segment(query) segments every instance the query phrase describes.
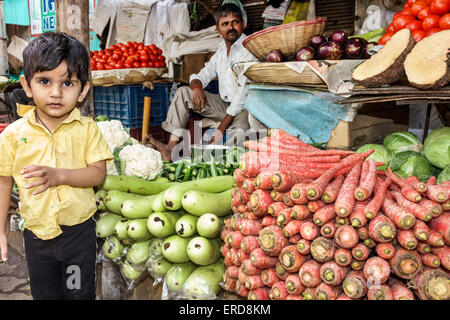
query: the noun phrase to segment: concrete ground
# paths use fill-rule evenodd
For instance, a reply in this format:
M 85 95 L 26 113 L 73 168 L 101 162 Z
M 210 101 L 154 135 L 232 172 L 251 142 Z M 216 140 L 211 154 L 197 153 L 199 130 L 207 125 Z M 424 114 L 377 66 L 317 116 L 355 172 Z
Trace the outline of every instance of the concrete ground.
M 10 247 L 8 248 L 8 263 L 0 263 L 0 300 L 32 300 L 29 284 L 27 264 L 24 256 L 20 255 L 17 251 Z

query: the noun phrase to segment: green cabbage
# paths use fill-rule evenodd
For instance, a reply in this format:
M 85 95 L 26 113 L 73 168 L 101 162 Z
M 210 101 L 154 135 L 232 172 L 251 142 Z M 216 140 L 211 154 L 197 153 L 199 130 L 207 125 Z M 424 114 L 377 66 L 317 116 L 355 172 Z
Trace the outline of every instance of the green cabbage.
M 420 181 L 425 182 L 432 176 L 434 175 L 435 171 L 433 167 L 427 160 L 424 156 L 417 152 L 411 151 L 404 151 L 395 154 L 390 162 L 391 170 L 395 173 L 399 174 L 405 178 L 412 176 L 416 176 Z
M 450 127 L 443 127 L 433 131 L 425 140 L 424 145 L 422 152 L 430 163 L 437 167 L 442 169 L 450 164 Z
M 441 183 L 446 181 L 450 181 L 450 165 L 447 165 L 442 171 L 439 175 L 437 181 L 437 183 Z
M 420 140 L 413 133 L 404 131 L 400 131 L 388 135 L 385 139 L 383 145 L 394 154 L 404 151 L 412 151 L 419 152 L 423 146 Z
M 386 170 L 388 164 L 392 157 L 392 153 L 386 148 L 382 145 L 376 144 L 367 144 L 363 146 L 356 150 L 357 153 L 362 153 L 375 148 L 375 152 L 368 157 L 367 159 L 372 159 L 377 162 L 382 162 L 386 163 L 386 164 L 377 168 L 379 170 Z

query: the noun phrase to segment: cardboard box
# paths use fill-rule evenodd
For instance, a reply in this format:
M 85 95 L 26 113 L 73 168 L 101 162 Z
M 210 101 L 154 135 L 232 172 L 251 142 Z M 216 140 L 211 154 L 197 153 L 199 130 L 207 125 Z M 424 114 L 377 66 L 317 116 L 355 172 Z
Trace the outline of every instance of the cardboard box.
M 355 150 L 361 146 L 370 143 L 382 144 L 386 136 L 391 133 L 399 131 L 408 131 L 409 125 L 409 106 L 396 106 L 395 103 L 382 103 L 378 104 L 372 104 L 368 105 L 362 109 L 353 122 L 349 122 L 340 120 L 337 126 L 332 132 L 330 138 L 326 147 L 329 148 Z
M 5 40 L 0 39 L 0 75 L 2 75 L 4 76 L 9 74 L 8 60 L 7 49 L 7 41 Z
M 215 52 L 207 52 L 209 53 L 189 54 L 184 56 L 182 64 L 174 64 L 174 75 L 173 77 L 175 81 L 183 82 L 188 84 L 190 75 L 198 73 L 204 66 L 205 64 L 211 57 Z

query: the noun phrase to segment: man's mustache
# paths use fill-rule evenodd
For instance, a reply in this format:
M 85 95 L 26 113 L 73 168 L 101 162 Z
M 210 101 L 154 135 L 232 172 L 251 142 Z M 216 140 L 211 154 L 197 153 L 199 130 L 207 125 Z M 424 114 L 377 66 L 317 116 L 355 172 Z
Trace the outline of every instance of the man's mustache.
M 227 32 L 227 34 L 229 34 L 236 33 L 237 35 L 237 31 L 233 29 Z

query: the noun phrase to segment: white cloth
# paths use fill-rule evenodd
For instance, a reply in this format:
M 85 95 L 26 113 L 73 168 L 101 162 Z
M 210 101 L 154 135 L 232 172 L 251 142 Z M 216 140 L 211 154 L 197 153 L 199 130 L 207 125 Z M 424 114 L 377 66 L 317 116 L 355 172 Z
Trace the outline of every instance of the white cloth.
M 246 37 L 243 33 L 240 38 L 231 46 L 229 53 L 227 57 L 227 48 L 224 40 L 220 43 L 216 52 L 206 64 L 202 70 L 197 74 L 190 75 L 189 83 L 194 79 L 201 80 L 203 88 L 207 86 L 212 79 L 218 78 L 219 88 L 219 93 L 222 99 L 226 102 L 231 102 L 230 106 L 227 109 L 227 115 L 235 116 L 241 112 L 245 107 L 245 102 L 248 95 L 248 85 L 240 86 L 235 81 L 232 71 L 232 65 L 238 62 L 255 61 L 259 61 L 241 44 Z

